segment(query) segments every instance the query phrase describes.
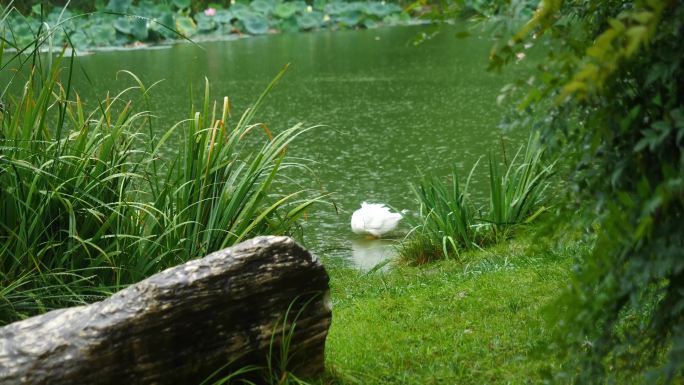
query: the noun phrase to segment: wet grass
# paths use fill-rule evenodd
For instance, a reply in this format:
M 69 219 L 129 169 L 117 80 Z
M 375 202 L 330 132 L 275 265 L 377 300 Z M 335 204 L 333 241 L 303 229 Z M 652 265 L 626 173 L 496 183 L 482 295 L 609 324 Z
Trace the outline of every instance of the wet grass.
M 544 149 L 539 140 L 539 133 L 532 133 L 526 146 L 521 146 L 510 161 L 503 155 L 503 170 L 497 160 L 490 154 L 489 159 L 489 210 L 476 206 L 468 191 L 471 178 L 478 168 L 479 160 L 473 167 L 462 186 L 459 182 L 459 176 L 455 169 L 447 181 L 432 175 L 424 176 L 413 188 L 420 210 L 417 217 L 408 219 L 411 223 L 412 229 L 400 246 L 399 253 L 404 261 L 416 265 L 428 263 L 436 260 L 458 258 L 465 251 L 490 247 L 507 240 L 521 227 L 526 226 L 547 211 L 550 199 L 547 193 L 555 164 L 544 158 Z
M 330 269 L 332 279 L 333 321 L 327 343 L 326 358 L 329 374 L 323 383 L 340 384 L 436 384 L 539 383 L 560 364 L 540 349 L 550 344 L 551 334 L 543 316 L 563 288 L 568 284 L 572 257 L 584 251 L 580 243 L 543 252 L 528 250 L 533 238 L 523 237 L 482 251 L 478 250 L 463 254 L 461 261 L 447 260 L 419 267 L 402 266 L 388 272 L 378 271 L 370 274 L 334 267 Z

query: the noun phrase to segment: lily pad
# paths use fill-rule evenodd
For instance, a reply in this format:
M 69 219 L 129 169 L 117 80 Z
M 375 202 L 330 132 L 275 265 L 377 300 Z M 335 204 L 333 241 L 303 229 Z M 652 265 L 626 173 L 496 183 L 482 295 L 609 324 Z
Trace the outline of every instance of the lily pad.
M 183 35 L 187 37 L 193 37 L 197 32 L 197 27 L 193 20 L 189 17 L 186 16 L 176 17 L 176 30 Z
M 258 15 L 252 15 L 245 18 L 242 22 L 244 26 L 245 31 L 251 34 L 255 35 L 264 34 L 268 32 L 269 26 L 266 18 L 262 16 Z
M 256 12 L 263 15 L 269 15 L 273 10 L 275 5 L 271 1 L 265 0 L 255 0 L 250 3 L 250 7 Z
M 374 2 L 372 3 L 363 4 L 361 9 L 365 14 L 375 16 L 382 18 L 392 13 L 400 12 L 402 8 L 395 4 L 389 3 Z
M 254 16 L 258 15 L 257 14 L 247 6 L 243 4 L 237 3 L 232 5 L 230 9 L 235 19 L 242 21 L 246 18 Z
M 284 3 L 279 3 L 274 7 L 273 14 L 277 17 L 281 19 L 288 19 L 296 13 L 297 9 L 296 5 L 291 2 L 286 2 Z
M 407 13 L 404 12 L 400 13 L 394 13 L 387 16 L 383 18 L 383 23 L 392 26 L 400 25 L 404 25 L 408 24 L 411 20 L 410 16 Z
M 126 13 L 131 5 L 132 4 L 132 0 L 109 0 L 109 2 L 107 6 L 107 10 L 117 13 Z
M 347 12 L 339 16 L 338 20 L 343 26 L 352 27 L 359 25 L 363 18 L 363 14 L 359 11 L 355 11 Z
M 8 29 L 8 40 L 14 42 L 16 41 L 17 45 L 22 48 L 30 44 L 34 41 L 34 33 L 28 24 L 19 22 L 21 23 L 14 23 L 14 25 L 11 34 Z
M 202 14 L 198 14 L 195 16 L 197 23 L 197 30 L 201 33 L 206 33 L 214 30 L 217 28 L 217 24 L 213 17 L 209 17 Z
M 366 28 L 370 29 L 372 28 L 376 28 L 378 24 L 377 23 L 375 20 L 368 18 L 362 22 L 362 25 Z
M 326 5 L 325 4 L 324 11 L 325 13 L 331 15 L 338 15 L 351 11 L 350 7 L 348 3 L 338 2 L 333 2 Z
M 154 22 L 150 24 L 150 28 L 160 34 L 166 37 L 173 37 L 177 35 L 171 30 L 175 28 L 175 24 L 174 13 L 170 12 L 163 12 L 156 18 Z
M 323 11 L 327 2 L 326 0 L 314 0 L 313 3 L 313 9 L 319 11 Z
M 191 4 L 191 0 L 172 0 L 172 4 L 177 8 L 180 9 L 184 9 L 189 8 Z
M 111 45 L 114 41 L 116 37 L 116 31 L 112 24 L 96 24 L 91 26 L 86 30 L 88 34 L 93 45 L 98 46 L 106 46 Z
M 275 25 L 275 27 L 281 31 L 286 33 L 299 31 L 299 26 L 295 17 L 290 17 L 290 18 L 282 20 Z
M 231 22 L 234 17 L 233 11 L 222 9 L 217 11 L 215 16 L 214 17 L 217 22 L 223 24 L 227 24 L 231 23 Z
M 319 12 L 313 12 L 309 13 L 305 13 L 301 15 L 296 18 L 299 29 L 304 30 L 310 30 L 315 28 L 319 28 L 322 24 L 322 14 Z
M 147 39 L 148 35 L 147 20 L 139 17 L 120 17 L 115 21 L 113 25 L 116 30 L 124 34 L 130 35 L 134 38 L 139 41 L 143 41 Z
M 86 49 L 89 45 L 89 42 L 87 37 L 82 31 L 78 31 L 70 35 L 70 41 L 74 48 L 84 50 L 82 49 Z
M 298 13 L 304 13 L 307 9 L 308 5 L 306 2 L 306 1 L 301 0 L 298 0 L 294 1 L 288 2 L 293 5 Z

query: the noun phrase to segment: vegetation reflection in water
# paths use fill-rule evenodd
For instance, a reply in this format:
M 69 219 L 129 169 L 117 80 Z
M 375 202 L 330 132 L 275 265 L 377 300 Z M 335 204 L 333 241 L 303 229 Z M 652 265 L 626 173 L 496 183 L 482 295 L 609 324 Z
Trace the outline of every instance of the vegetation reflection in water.
M 491 42 L 486 37 L 456 38 L 453 32 L 473 25 L 455 27 L 418 46 L 412 46 L 411 41 L 424 27 L 291 34 L 203 44 L 204 50 L 187 43 L 163 50 L 102 53 L 80 58 L 79 63 L 90 75 L 94 86 L 78 85 L 79 91 L 116 89 L 119 69 L 130 69 L 148 83 L 164 79 L 154 90 L 152 110 L 157 112 L 160 128 L 187 117 L 189 85 L 195 90 L 200 89 L 206 75 L 214 86 L 212 98 L 230 94 L 235 110 L 242 110 L 285 63 L 290 63 L 290 71 L 270 96 L 257 120 L 265 121 L 276 132 L 299 122 L 327 125 L 302 136 L 290 149 L 290 156 L 306 158 L 316 175 L 300 171 L 291 173 L 292 185 L 334 192 L 335 207 L 321 206 L 309 213 L 304 236 L 305 243 L 318 253 L 352 259 L 352 251 L 367 246 L 391 256 L 394 250 L 371 242 L 352 242 L 356 237 L 349 229 L 350 216 L 363 200 L 382 202 L 398 209 L 418 210 L 410 186 L 426 171 L 446 176 L 454 165 L 464 175 L 480 156 L 501 148 L 501 132 L 496 126 L 502 110 L 496 105 L 496 96 L 503 85 L 529 70 L 528 60 L 514 66 L 504 75 L 486 72 L 487 56 Z M 487 191 L 486 172 L 472 182 L 474 199 L 485 199 Z M 510 137 L 511 149 L 523 142 L 528 133 L 519 132 Z M 406 226 L 393 236 L 400 239 Z

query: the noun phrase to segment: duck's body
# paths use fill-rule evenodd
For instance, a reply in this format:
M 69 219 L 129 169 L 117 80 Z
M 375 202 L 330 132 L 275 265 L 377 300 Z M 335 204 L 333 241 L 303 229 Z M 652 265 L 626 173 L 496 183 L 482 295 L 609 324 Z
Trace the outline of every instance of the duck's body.
M 360 209 L 356 210 L 353 214 L 351 220 L 351 227 L 353 232 L 359 234 L 369 234 L 379 239 L 384 234 L 394 230 L 402 217 L 402 214 L 392 212 L 383 204 L 376 204 L 363 202 Z

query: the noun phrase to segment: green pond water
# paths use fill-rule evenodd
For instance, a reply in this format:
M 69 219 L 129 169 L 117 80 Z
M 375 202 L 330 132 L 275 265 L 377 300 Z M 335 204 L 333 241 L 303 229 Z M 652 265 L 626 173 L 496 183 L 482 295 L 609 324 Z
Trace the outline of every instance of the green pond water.
M 334 205 L 318 205 L 310 211 L 304 224 L 304 243 L 315 253 L 337 261 L 345 261 L 361 268 L 368 268 L 395 254 L 394 245 L 410 229 L 405 224 L 387 240 L 366 240 L 350 231 L 350 216 L 362 201 L 383 202 L 397 209 L 418 210 L 410 185 L 427 171 L 445 175 L 454 164 L 464 177 L 480 156 L 500 151 L 502 134 L 497 125 L 504 111 L 496 105 L 496 98 L 502 86 L 523 75 L 529 65 L 524 62 L 510 67 L 504 75 L 486 72 L 487 56 L 493 41 L 487 37 L 455 38 L 456 29 L 450 29 L 417 47 L 410 43 L 425 26 L 366 30 L 285 34 L 202 44 L 203 50 L 191 44 L 179 44 L 162 49 L 104 52 L 78 58 L 78 62 L 89 75 L 93 88 L 80 76 L 76 88 L 88 98 L 88 90 L 123 89 L 122 76 L 117 80 L 117 70 L 131 70 L 148 84 L 164 79 L 152 91 L 153 111 L 157 117 L 156 127 L 164 128 L 188 117 L 190 85 L 199 96 L 206 76 L 211 83 L 211 93 L 218 101 L 225 95 L 231 97 L 235 112 L 240 112 L 252 102 L 287 62 L 291 66 L 282 81 L 270 95 L 258 118 L 276 132 L 300 122 L 326 125 L 299 138 L 290 148 L 289 156 L 306 158 L 316 174 L 291 173 L 293 190 L 302 187 L 331 192 Z M 486 166 L 482 162 L 472 189 L 476 197 L 487 195 Z M 507 133 L 511 148 L 523 142 L 527 133 Z

